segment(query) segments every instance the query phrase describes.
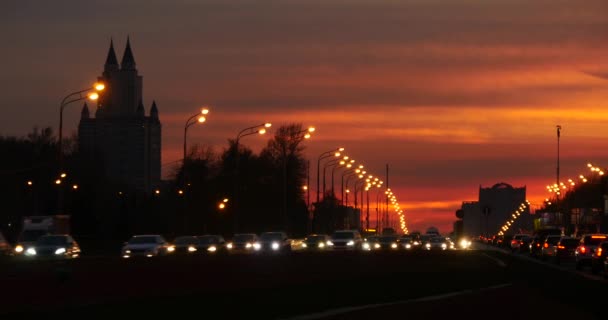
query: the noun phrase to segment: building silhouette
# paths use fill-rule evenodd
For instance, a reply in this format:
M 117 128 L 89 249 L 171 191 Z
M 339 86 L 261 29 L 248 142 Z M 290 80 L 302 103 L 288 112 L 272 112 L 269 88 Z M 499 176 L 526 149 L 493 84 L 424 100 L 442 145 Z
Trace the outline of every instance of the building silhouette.
M 478 201 L 467 201 L 462 203 L 460 215 L 462 216 L 462 233 L 468 237 L 489 236 L 497 234 L 506 221 L 511 220 L 514 213 L 522 204 L 526 202 L 526 187 L 515 188 L 508 183 L 498 183 L 489 188 L 479 187 L 479 197 Z M 533 229 L 533 215 L 530 214 L 529 207 L 526 207 L 526 211 L 516 219 L 507 232 L 509 234 L 514 234 L 522 232 L 531 233 Z
M 79 149 L 84 156 L 100 162 L 106 177 L 114 182 L 139 191 L 149 192 L 158 186 L 160 182 L 161 166 L 161 124 L 156 103 L 153 101 L 147 116 L 142 96 L 143 88 L 143 78 L 138 73 L 129 38 L 119 66 L 112 39 L 102 74 L 97 80 L 106 84 L 106 88 L 99 99 L 95 111 L 95 118 L 91 117 L 87 104 L 83 106 L 78 130 L 79 144 Z

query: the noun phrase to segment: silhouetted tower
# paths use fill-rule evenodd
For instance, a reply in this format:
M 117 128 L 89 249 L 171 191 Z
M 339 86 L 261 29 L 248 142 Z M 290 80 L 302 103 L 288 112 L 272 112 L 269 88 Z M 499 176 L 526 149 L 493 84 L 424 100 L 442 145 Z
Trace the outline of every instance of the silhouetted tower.
M 154 101 L 150 110 L 150 116 L 146 116 L 142 95 L 143 87 L 143 79 L 138 73 L 129 37 L 119 66 L 112 40 L 105 63 L 103 73 L 98 79 L 106 84 L 106 88 L 98 100 L 94 118 L 90 117 L 88 107 L 84 106 L 81 115 L 81 120 L 79 126 L 79 146 L 83 154 L 102 161 L 105 175 L 113 181 L 143 191 L 150 191 L 160 184 L 161 142 L 161 125 L 158 115 L 158 109 Z

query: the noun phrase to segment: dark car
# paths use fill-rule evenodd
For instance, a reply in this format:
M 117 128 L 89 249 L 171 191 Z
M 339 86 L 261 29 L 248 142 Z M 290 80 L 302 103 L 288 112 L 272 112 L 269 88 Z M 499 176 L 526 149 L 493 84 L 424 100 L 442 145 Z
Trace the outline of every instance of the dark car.
M 362 244 L 362 250 L 366 251 L 370 251 L 379 249 L 380 248 L 380 244 L 378 240 L 379 238 L 379 236 L 370 236 L 366 238 L 365 238 Z
M 529 245 L 529 252 L 531 257 L 540 257 L 541 252 L 542 250 L 542 246 L 544 242 L 544 237 L 539 235 L 535 235 Z
M 591 260 L 597 246 L 602 242 L 608 240 L 608 235 L 604 234 L 586 234 L 581 237 L 579 245 L 575 250 L 575 255 L 576 269 L 579 270 L 586 266 L 591 266 Z
M 230 253 L 246 253 L 258 251 L 261 249 L 261 245 L 260 245 L 258 236 L 253 233 L 243 233 L 239 234 L 235 234 L 231 242 L 226 243 L 226 247 Z
M 39 238 L 34 245 L 26 250 L 25 255 L 32 258 L 52 258 L 57 259 L 78 258 L 80 255 L 80 248 L 77 242 L 69 235 L 46 235 Z
M 399 245 L 401 249 L 410 250 L 411 250 L 415 247 L 414 243 L 414 239 L 412 236 L 406 235 L 404 235 L 399 238 Z
M 393 251 L 399 249 L 399 237 L 396 235 L 384 235 L 379 237 L 378 238 L 378 244 L 380 245 L 378 249 L 383 250 L 389 250 Z
M 197 249 L 198 239 L 194 236 L 179 236 L 174 239 L 173 244 L 175 249 L 174 250 L 174 254 L 191 254 L 196 252 L 199 250 Z
M 326 251 L 328 246 L 327 243 L 330 239 L 331 238 L 327 235 L 323 234 L 311 234 L 306 237 L 303 241 L 301 245 L 303 249 L 311 251 L 318 250 L 322 251 Z
M 286 232 L 265 232 L 260 235 L 259 239 L 260 247 L 260 251 L 265 252 L 291 252 L 291 240 L 287 236 Z
M 557 235 L 551 235 L 547 236 L 542 246 L 540 254 L 540 259 L 545 260 L 549 258 L 553 258 L 556 256 L 558 243 L 561 238 L 561 236 Z
M 532 236 L 528 235 L 526 235 L 519 240 L 520 243 L 518 247 L 517 252 L 522 253 L 529 253 L 530 249 L 530 243 L 532 242 L 533 238 Z
M 591 271 L 593 274 L 597 274 L 602 270 L 604 269 L 604 263 L 606 260 L 606 256 L 608 253 L 608 241 L 604 241 L 599 244 L 598 245 L 595 251 L 592 256 L 591 261 Z
M 197 236 L 198 242 L 196 246 L 198 253 L 213 253 L 217 252 L 222 253 L 226 252 L 227 248 L 226 247 L 226 242 L 222 235 L 202 235 L 201 236 Z
M 563 236 L 565 237 L 561 237 L 557 245 L 557 250 L 554 259 L 555 263 L 559 264 L 563 261 L 574 260 L 574 252 L 580 241 L 580 239 L 571 237 L 567 237 Z

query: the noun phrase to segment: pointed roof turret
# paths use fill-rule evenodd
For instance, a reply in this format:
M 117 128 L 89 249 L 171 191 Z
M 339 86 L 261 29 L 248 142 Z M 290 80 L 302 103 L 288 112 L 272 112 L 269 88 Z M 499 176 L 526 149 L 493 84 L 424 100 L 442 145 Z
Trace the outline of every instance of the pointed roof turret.
M 150 117 L 154 119 L 158 120 L 158 111 L 157 106 L 155 101 L 154 99 L 150 110 Z
M 136 110 L 136 115 L 139 117 L 143 117 L 145 116 L 145 112 L 143 103 L 140 99 L 139 104 Z
M 124 52 L 121 64 L 121 69 L 126 70 L 134 70 L 136 65 L 130 44 L 130 39 L 128 36 L 125 52 Z
M 118 70 L 118 66 L 119 67 L 115 52 L 113 45 L 113 40 L 111 39 L 110 47 L 107 56 L 104 68 L 105 71 Z
M 82 109 L 81 114 L 81 119 L 89 119 L 90 117 L 90 115 L 88 107 L 86 102 L 85 102 Z

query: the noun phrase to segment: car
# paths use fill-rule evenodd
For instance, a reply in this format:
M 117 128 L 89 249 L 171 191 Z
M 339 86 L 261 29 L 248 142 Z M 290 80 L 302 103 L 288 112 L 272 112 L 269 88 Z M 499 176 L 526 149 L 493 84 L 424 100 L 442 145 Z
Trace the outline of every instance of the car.
M 399 248 L 399 236 L 397 235 L 385 235 L 378 237 L 378 241 L 379 247 L 376 249 L 381 250 L 388 250 L 392 251 L 400 249 Z
M 465 237 L 463 237 L 459 239 L 457 248 L 464 250 L 470 249 L 472 245 L 472 241 Z
M 414 239 L 412 236 L 406 235 L 402 235 L 399 239 L 399 244 L 402 249 L 408 250 L 412 250 L 414 247 Z
M 199 253 L 222 253 L 226 252 L 227 248 L 226 246 L 226 242 L 223 236 L 219 235 L 202 235 L 197 237 L 198 242 L 196 248 Z
M 606 260 L 606 256 L 608 253 L 608 239 L 607 241 L 603 241 L 600 243 L 598 245 L 592 256 L 591 261 L 591 271 L 593 274 L 597 274 L 602 270 L 604 269 L 604 263 Z
M 338 230 L 333 233 L 330 240 L 328 244 L 331 249 L 335 251 L 347 250 L 349 251 L 354 250 L 358 250 L 362 249 L 363 240 L 361 234 L 356 230 Z
M 39 237 L 34 245 L 29 247 L 25 252 L 25 256 L 38 259 L 43 258 L 66 259 L 77 258 L 80 256 L 81 252 L 80 248 L 78 244 L 71 235 L 64 234 L 62 235 L 47 235 Z
M 540 257 L 544 240 L 545 240 L 543 236 L 539 235 L 535 235 L 529 245 L 529 252 L 531 257 Z
M 228 242 L 226 245 L 228 252 L 233 253 L 247 253 L 259 251 L 261 249 L 261 245 L 259 242 L 259 237 L 254 233 L 240 233 L 234 235 L 232 241 Z
M 25 230 L 19 234 L 17 241 L 14 246 L 14 254 L 18 256 L 22 255 L 26 252 L 28 248 L 33 247 L 38 239 L 42 236 L 49 234 L 47 230 L 39 230 L 34 229 L 30 230 Z
M 580 241 L 580 239 L 572 237 L 564 236 L 560 238 L 557 244 L 557 248 L 554 260 L 555 264 L 559 264 L 563 261 L 574 260 L 574 252 Z
M 195 236 L 178 236 L 173 241 L 173 246 L 175 247 L 174 252 L 176 254 L 192 254 L 198 251 L 197 246 L 200 240 Z
M 575 250 L 575 257 L 576 269 L 579 270 L 586 266 L 591 266 L 591 262 L 592 256 L 595 250 L 600 243 L 604 241 L 608 238 L 608 234 L 586 234 L 581 237 L 578 247 Z
M 603 271 L 604 269 L 604 273 L 603 275 L 605 279 L 608 279 L 608 259 L 605 259 L 604 262 L 604 266 Z
M 308 236 L 302 241 L 301 245 L 302 249 L 313 251 L 315 250 L 326 251 L 328 247 L 326 242 L 330 241 L 330 237 L 328 235 L 324 234 L 312 234 Z
M 2 234 L 1 232 L 0 235 L 0 257 L 5 257 L 10 256 L 13 254 L 13 250 L 11 246 L 7 240 L 6 240 Z
M 540 256 L 541 260 L 545 260 L 548 258 L 554 258 L 556 255 L 557 249 L 557 245 L 562 236 L 557 235 L 550 235 L 548 236 L 547 236 L 544 242 L 541 247 L 541 249 Z
M 379 237 L 380 236 L 370 236 L 368 237 L 363 239 L 362 248 L 362 250 L 367 251 L 376 250 L 380 248 Z
M 434 238 L 434 236 L 424 234 L 426 235 L 421 235 L 419 239 L 419 245 L 421 249 L 426 249 L 426 244 L 429 243 L 432 238 Z
M 426 250 L 446 250 L 450 247 L 447 241 L 444 237 L 432 237 L 424 246 Z
M 130 238 L 128 242 L 125 243 L 121 250 L 121 256 L 124 258 L 128 258 L 141 256 L 142 257 L 152 257 L 163 256 L 172 253 L 175 249 L 163 236 L 156 234 L 151 234 L 149 235 L 135 235 Z
M 260 235 L 259 239 L 260 247 L 259 251 L 264 252 L 291 252 L 291 241 L 285 232 L 277 231 L 279 232 L 265 232 Z
M 517 252 L 522 253 L 529 253 L 530 249 L 530 243 L 532 242 L 533 238 L 531 235 L 524 235 L 524 236 L 520 238 Z
M 522 243 L 521 239 L 522 240 L 525 237 L 529 237 L 529 235 L 525 234 L 515 234 L 511 240 L 510 245 L 511 251 L 513 252 L 520 251 L 520 246 Z

